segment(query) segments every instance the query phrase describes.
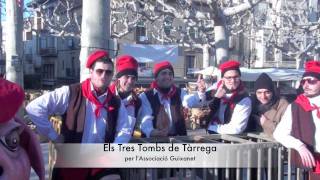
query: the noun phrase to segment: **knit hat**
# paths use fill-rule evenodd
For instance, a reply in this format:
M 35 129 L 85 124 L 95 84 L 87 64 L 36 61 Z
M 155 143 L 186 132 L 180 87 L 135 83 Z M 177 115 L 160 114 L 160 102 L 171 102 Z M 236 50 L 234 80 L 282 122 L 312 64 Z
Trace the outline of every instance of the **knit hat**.
M 272 80 L 266 73 L 262 73 L 255 82 L 254 85 L 254 89 L 255 93 L 258 89 L 266 89 L 272 92 L 274 91 L 274 86 Z
M 133 57 L 128 55 L 125 55 L 118 57 L 116 61 L 116 77 L 119 78 L 124 75 L 132 75 L 136 77 L 138 76 L 138 71 L 137 73 L 138 68 L 138 64 L 137 60 Z
M 304 72 L 303 77 L 310 76 L 317 78 L 319 81 L 320 79 L 320 62 L 318 61 L 311 60 L 311 61 L 306 62 L 305 65 L 305 74 Z
M 18 84 L 14 83 L 11 82 L 1 78 L 0 79 L 0 123 L 4 123 L 8 121 L 13 118 L 19 109 L 23 102 L 25 96 L 24 91 Z
M 161 62 L 160 62 L 154 65 L 153 71 L 154 77 L 157 77 L 158 73 L 162 70 L 167 69 L 169 69 L 174 73 L 173 67 L 169 61 L 163 61 Z
M 232 60 L 228 60 L 230 61 L 225 62 L 221 64 L 220 64 L 219 68 L 221 71 L 221 77 L 223 77 L 224 73 L 227 71 L 231 70 L 235 70 L 239 72 L 239 75 L 241 75 L 240 68 L 239 70 L 240 66 L 240 63 L 238 61 Z
M 98 60 L 102 58 L 109 58 L 109 55 L 107 51 L 103 50 L 98 50 L 90 54 L 87 60 L 86 66 L 87 68 L 91 68 L 92 65 Z

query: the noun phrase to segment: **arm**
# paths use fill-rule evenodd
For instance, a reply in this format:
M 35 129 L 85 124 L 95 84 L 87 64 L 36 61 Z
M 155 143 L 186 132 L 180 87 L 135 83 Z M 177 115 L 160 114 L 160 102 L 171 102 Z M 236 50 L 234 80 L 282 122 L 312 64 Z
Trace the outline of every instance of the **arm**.
M 145 94 L 146 93 L 142 93 L 141 95 L 140 93 L 141 105 L 139 115 L 139 120 L 141 120 L 140 128 L 143 133 L 148 137 L 150 137 L 151 133 L 154 129 L 153 126 L 153 122 L 152 122 L 154 117 L 152 115 L 152 111 L 151 106 Z
M 203 93 L 198 91 L 193 94 L 189 94 L 189 96 L 183 89 L 181 92 L 181 98 L 183 107 L 188 108 L 200 108 L 208 104 L 207 100 L 206 102 L 206 97 L 205 92 Z
M 296 150 L 299 154 L 301 158 L 302 164 L 307 167 L 311 168 L 315 165 L 315 161 L 313 155 L 303 142 L 296 138 L 292 136 L 291 137 L 292 125 L 292 116 L 291 105 L 289 105 L 286 110 L 280 122 L 276 128 L 273 134 L 274 138 L 283 145 L 288 148 L 292 148 Z
M 243 99 L 235 106 L 230 122 L 227 124 L 216 124 L 209 126 L 208 130 L 210 130 L 216 132 L 220 134 L 238 134 L 243 132 L 247 125 L 248 120 L 251 112 L 252 107 L 251 104 L 251 99 L 248 97 L 247 97 Z
M 69 101 L 69 94 L 70 94 L 68 86 L 64 86 L 62 87 L 57 89 L 51 92 L 45 94 L 37 98 L 28 104 L 26 108 L 28 115 L 31 120 L 36 126 L 36 130 L 41 134 L 48 137 L 49 139 L 53 140 L 53 141 L 57 139 L 58 135 L 56 131 L 54 129 L 51 123 L 48 119 L 50 115 L 61 115 L 65 113 L 67 109 Z
M 117 122 L 116 133 L 114 143 L 127 143 L 130 141 L 134 126 L 136 121 L 134 117 L 130 116 L 129 117 L 126 109 L 122 102 L 121 103 L 120 108 L 118 112 L 118 117 Z
M 282 117 L 280 122 L 276 128 L 273 134 L 273 135 L 275 139 L 286 147 L 289 148 L 299 149 L 299 147 L 303 145 L 302 141 L 292 136 L 291 137 L 292 125 L 292 116 L 291 105 L 289 105 L 286 110 Z

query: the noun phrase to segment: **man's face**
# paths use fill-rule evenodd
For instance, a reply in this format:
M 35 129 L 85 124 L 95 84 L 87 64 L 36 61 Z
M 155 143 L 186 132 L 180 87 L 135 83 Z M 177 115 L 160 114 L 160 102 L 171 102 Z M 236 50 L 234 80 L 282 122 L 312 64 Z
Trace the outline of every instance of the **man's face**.
M 261 104 L 267 104 L 272 99 L 273 95 L 273 93 L 267 89 L 258 89 L 256 92 L 256 96 L 258 100 L 259 100 Z
M 18 123 L 13 120 L 11 120 L 5 123 L 0 123 L 0 179 L 11 179 L 15 180 L 22 179 L 29 179 L 31 169 L 30 164 L 29 158 L 26 152 L 20 145 L 20 135 L 22 131 L 21 127 Z
M 164 88 L 168 88 L 172 86 L 173 84 L 173 80 L 174 78 L 172 70 L 168 69 L 165 69 L 161 70 L 158 74 L 158 75 L 155 79 L 159 87 Z
M 308 77 L 304 77 L 301 81 L 301 84 L 303 88 L 304 92 L 304 95 L 308 97 L 312 97 L 320 95 L 320 81 L 316 78 L 310 76 L 306 76 Z
M 113 73 L 113 68 L 112 64 L 108 63 L 98 62 L 96 62 L 94 66 L 90 70 L 90 75 L 91 81 L 95 88 L 97 88 L 102 90 L 109 86 L 110 83 L 112 79 Z
M 135 76 L 131 75 L 124 75 L 119 78 L 118 79 L 121 93 L 122 92 L 131 92 L 134 88 L 137 80 Z
M 233 90 L 237 89 L 240 84 L 240 76 L 237 70 L 229 70 L 225 72 L 223 77 L 222 79 L 224 83 L 224 84 L 228 90 Z

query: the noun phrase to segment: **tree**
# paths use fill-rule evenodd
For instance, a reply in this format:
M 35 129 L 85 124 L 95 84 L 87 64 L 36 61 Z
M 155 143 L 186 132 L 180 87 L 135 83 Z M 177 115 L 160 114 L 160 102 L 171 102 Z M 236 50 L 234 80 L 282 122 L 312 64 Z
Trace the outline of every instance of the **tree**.
M 6 1 L 6 29 L 7 33 L 6 42 L 6 79 L 13 82 L 20 84 L 23 88 L 23 68 L 22 55 L 23 43 L 22 39 L 23 21 L 23 0 L 13 0 L 11 1 Z
M 255 27 L 257 29 L 262 29 L 267 31 L 270 33 L 266 39 L 266 45 L 269 51 L 275 49 L 274 53 L 275 57 L 275 61 L 278 62 L 282 60 L 282 55 L 295 59 L 296 63 L 296 68 L 299 69 L 303 68 L 304 61 L 318 53 L 320 46 L 320 20 L 317 14 L 319 13 L 317 1 L 310 0 L 296 1 L 273 0 L 269 5 L 270 7 L 265 12 L 264 17 L 268 14 L 270 18 L 266 18 L 264 22 L 260 24 L 257 23 Z
M 83 14 L 82 19 L 81 41 L 80 64 L 80 80 L 84 80 L 88 74 L 88 70 L 85 65 L 86 65 L 86 61 L 88 56 L 92 50 L 99 49 L 107 49 L 108 45 L 108 39 L 110 39 L 110 29 L 108 17 L 109 17 L 109 7 L 108 1 L 104 0 L 94 0 L 96 1 L 88 0 L 83 0 L 82 13 Z
M 206 0 L 198 0 L 194 1 L 188 0 L 171 1 L 157 0 L 150 1 L 138 0 L 118 0 L 111 3 L 111 8 L 112 38 L 119 38 L 133 31 L 139 22 L 147 22 L 151 25 L 148 30 L 154 39 L 159 43 L 165 43 L 178 44 L 181 46 L 202 49 L 204 58 L 203 66 L 206 67 L 209 65 L 209 56 L 210 48 L 214 48 L 216 54 L 217 64 L 228 59 L 228 49 L 229 33 L 237 34 L 243 31 L 239 27 L 235 28 L 234 24 L 241 26 L 253 7 L 262 0 L 246 0 L 241 3 L 236 1 L 220 0 L 216 1 Z

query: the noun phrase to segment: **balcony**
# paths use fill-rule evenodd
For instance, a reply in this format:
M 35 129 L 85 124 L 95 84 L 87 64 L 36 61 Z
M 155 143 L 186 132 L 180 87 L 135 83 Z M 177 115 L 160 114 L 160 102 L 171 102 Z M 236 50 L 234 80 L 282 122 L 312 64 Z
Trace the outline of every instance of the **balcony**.
M 53 57 L 57 57 L 57 49 L 53 47 L 51 48 L 43 48 L 39 49 L 39 54 L 40 56 Z

